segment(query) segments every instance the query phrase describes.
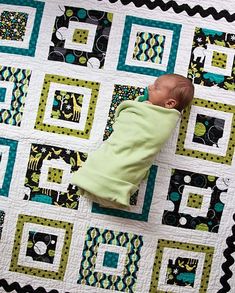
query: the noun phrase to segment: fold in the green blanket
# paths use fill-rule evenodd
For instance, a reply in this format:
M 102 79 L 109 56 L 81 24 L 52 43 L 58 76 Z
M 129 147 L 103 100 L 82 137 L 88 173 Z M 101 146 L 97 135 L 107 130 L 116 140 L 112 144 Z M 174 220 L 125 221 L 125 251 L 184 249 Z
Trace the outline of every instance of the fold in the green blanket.
M 160 150 L 164 143 L 168 140 L 176 126 L 178 120 L 180 116 L 180 112 L 175 109 L 169 109 L 147 103 L 141 103 L 137 101 L 124 101 L 119 106 L 116 113 L 115 122 L 113 126 L 113 132 L 109 139 L 103 143 L 101 147 L 95 151 L 90 153 L 87 160 L 79 170 L 73 174 L 71 183 L 80 187 L 83 191 L 85 196 L 91 197 L 92 200 L 105 205 L 104 202 L 110 203 L 119 206 L 129 206 L 130 196 L 138 189 L 141 182 L 145 177 L 156 155 Z

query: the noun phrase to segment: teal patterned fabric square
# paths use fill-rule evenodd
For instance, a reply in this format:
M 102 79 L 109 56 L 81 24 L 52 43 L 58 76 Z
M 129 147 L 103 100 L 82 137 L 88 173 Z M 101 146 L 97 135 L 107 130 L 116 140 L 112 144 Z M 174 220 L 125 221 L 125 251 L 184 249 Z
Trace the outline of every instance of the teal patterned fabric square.
M 0 102 L 4 102 L 5 101 L 6 93 L 6 88 L 0 87 Z
M 158 64 L 161 64 L 163 56 L 165 39 L 166 37 L 163 35 L 156 34 L 145 32 L 137 32 L 135 46 L 133 55 L 133 59 L 141 61 L 150 62 Z
M 105 251 L 103 263 L 103 267 L 104 266 L 112 268 L 117 268 L 118 264 L 119 254 L 114 252 Z

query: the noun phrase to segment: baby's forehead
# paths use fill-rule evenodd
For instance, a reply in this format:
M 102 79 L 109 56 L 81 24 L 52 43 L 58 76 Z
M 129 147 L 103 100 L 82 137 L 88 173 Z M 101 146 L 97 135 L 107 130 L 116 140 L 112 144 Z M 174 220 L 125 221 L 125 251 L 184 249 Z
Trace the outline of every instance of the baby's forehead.
M 158 84 L 165 84 L 171 86 L 169 85 L 175 86 L 177 83 L 177 78 L 175 76 L 167 75 L 163 75 L 159 77 L 155 80 L 155 82 L 153 83 Z

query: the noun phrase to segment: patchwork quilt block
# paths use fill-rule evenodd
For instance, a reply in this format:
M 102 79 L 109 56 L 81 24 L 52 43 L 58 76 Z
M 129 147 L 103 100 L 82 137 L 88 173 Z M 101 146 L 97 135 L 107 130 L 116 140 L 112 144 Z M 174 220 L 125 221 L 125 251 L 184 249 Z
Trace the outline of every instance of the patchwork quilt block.
M 0 278 L 0 292 L 33 293 L 103 293 L 108 292 L 145 293 L 220 293 L 233 292 L 235 287 L 234 267 L 235 219 L 234 207 L 235 181 L 235 133 L 235 45 L 233 0 L 224 2 L 204 0 L 144 1 L 81 0 L 77 1 L 53 0 L 0 0 Z M 184 75 L 194 84 L 195 91 L 192 103 L 182 111 L 177 125 L 171 136 L 154 159 L 146 177 L 130 197 L 130 208 L 108 207 L 94 202 L 84 196 L 79 187 L 71 183 L 71 178 L 86 162 L 87 157 L 110 139 L 115 131 L 114 125 L 118 106 L 126 100 L 130 103 L 146 93 L 145 88 L 162 75 L 173 73 Z M 124 136 L 127 140 L 133 124 L 130 118 L 126 123 L 126 132 Z M 159 125 L 155 122 L 152 135 L 158 134 Z M 112 162 L 112 157 L 107 153 L 105 160 Z
M 95 68 L 103 68 L 106 54 L 110 31 L 112 24 L 113 13 L 96 10 L 87 10 L 82 7 L 78 8 L 79 7 L 64 6 L 63 15 L 56 17 L 52 38 L 54 46 L 50 46 L 50 49 L 48 59 L 51 60 Z
M 54 205 L 75 209 L 78 208 L 80 193 L 77 187 L 70 184 L 71 172 L 77 171 L 86 158 L 86 154 L 67 149 L 55 147 L 47 145 L 32 144 L 30 154 L 25 181 L 25 195 L 24 199 Z
M 43 13 L 44 9 L 44 3 L 39 1 L 21 0 L 1 0 L 0 5 L 0 52 L 30 56 L 35 56 L 35 52 Z
M 153 75 L 154 76 L 159 76 L 163 74 L 174 72 L 175 60 L 177 52 L 179 39 L 180 38 L 181 24 L 170 23 L 134 17 L 128 15 L 126 18 L 119 59 L 118 65 L 117 69 L 136 73 Z
M 16 126 L 20 126 L 21 124 L 25 103 L 27 96 L 31 75 L 31 70 L 4 66 L 0 64 L 0 92 L 1 96 L 0 107 L 1 107 L 0 111 L 1 115 L 0 119 L 0 123 L 3 123 Z
M 235 65 L 235 54 L 234 50 L 235 42 L 235 37 L 234 33 L 230 33 L 204 28 L 196 27 L 195 30 L 192 49 L 190 67 L 189 65 L 188 76 L 193 79 L 195 84 L 198 84 L 210 87 L 217 86 L 226 90 L 230 90 L 234 91 Z
M 95 109 L 99 91 L 99 83 L 95 83 L 90 81 L 74 79 L 67 77 L 47 74 L 45 77 L 35 125 L 35 129 L 54 133 L 85 138 L 85 139 L 89 138 L 94 116 Z

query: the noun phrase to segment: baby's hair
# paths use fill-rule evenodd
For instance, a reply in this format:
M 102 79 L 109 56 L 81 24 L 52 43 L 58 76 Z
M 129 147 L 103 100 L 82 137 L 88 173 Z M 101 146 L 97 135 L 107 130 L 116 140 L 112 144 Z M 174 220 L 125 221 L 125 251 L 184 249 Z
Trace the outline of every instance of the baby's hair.
M 168 74 L 168 76 L 172 77 L 175 79 L 176 79 L 177 84 L 172 90 L 172 98 L 176 99 L 177 103 L 175 107 L 175 109 L 176 109 L 181 112 L 184 108 L 188 106 L 192 100 L 194 95 L 194 86 L 190 80 L 183 76 L 178 74 Z

